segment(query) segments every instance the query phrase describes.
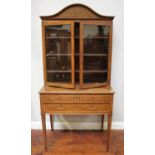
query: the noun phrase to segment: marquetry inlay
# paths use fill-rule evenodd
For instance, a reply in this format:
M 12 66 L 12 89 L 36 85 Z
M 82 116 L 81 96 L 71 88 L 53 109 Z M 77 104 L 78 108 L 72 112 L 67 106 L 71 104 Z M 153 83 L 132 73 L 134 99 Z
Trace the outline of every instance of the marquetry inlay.
M 41 95 L 41 101 L 44 103 L 110 103 L 112 100 L 112 96 L 110 95 L 77 95 L 73 94 L 75 95 Z

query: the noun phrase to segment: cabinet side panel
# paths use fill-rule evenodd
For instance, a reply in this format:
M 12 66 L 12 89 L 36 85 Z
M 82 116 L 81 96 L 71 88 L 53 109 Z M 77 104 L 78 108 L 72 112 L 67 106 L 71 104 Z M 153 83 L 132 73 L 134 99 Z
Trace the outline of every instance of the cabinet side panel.
M 45 86 L 46 84 L 47 79 L 46 74 L 46 59 L 45 52 L 46 54 L 45 40 L 45 27 L 42 21 L 42 49 L 43 63 L 43 67 L 44 81 Z
M 108 56 L 108 82 L 110 86 L 111 80 L 111 70 L 112 56 L 112 35 L 113 25 L 111 20 L 110 25 L 110 34 L 109 43 Z

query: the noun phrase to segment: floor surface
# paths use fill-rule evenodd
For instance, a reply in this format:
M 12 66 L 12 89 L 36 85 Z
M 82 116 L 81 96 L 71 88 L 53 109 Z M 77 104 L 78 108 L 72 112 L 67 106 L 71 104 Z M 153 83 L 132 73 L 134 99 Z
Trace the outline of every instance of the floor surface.
M 51 132 L 50 130 L 47 130 L 47 134 L 48 150 L 47 152 L 44 152 L 43 141 L 42 130 L 32 130 L 32 139 L 31 137 L 32 143 L 32 154 L 30 155 L 124 155 L 124 131 L 122 130 L 112 130 L 111 134 L 110 149 L 109 153 L 105 152 L 106 148 L 106 131 L 103 132 L 99 131 L 90 131 L 86 130 L 78 131 L 69 131 L 55 130 Z

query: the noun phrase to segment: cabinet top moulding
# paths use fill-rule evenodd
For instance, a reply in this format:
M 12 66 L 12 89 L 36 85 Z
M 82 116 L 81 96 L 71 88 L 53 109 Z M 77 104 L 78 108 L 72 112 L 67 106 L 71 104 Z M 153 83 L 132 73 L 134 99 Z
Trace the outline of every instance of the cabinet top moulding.
M 98 87 L 100 88 L 86 89 L 79 89 L 79 86 L 77 85 L 75 85 L 75 89 L 68 89 L 62 88 L 52 87 L 46 86 L 42 87 L 39 93 L 42 94 L 86 94 L 84 95 L 89 94 L 106 94 L 108 95 L 115 94 L 115 91 L 110 87 L 112 86 Z
M 65 20 L 74 20 L 78 22 L 78 20 L 88 20 L 86 19 L 91 20 L 113 20 L 114 16 L 108 16 L 102 15 L 96 12 L 87 6 L 86 6 L 82 4 L 74 4 L 70 5 L 66 7 L 57 13 L 53 15 L 45 16 L 41 16 L 39 17 L 43 20 L 62 20 L 60 19 Z

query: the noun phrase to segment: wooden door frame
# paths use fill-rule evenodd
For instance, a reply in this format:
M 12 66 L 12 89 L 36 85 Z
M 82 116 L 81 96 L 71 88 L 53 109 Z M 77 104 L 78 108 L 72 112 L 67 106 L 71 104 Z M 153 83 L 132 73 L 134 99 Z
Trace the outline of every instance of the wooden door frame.
M 80 21 L 80 49 L 79 47 L 80 51 L 79 61 L 80 67 L 80 72 L 79 77 L 80 83 L 79 81 L 80 85 L 80 88 L 90 88 L 103 86 L 110 85 L 111 77 L 111 69 L 112 53 L 112 21 L 110 20 L 98 21 L 100 20 L 86 20 L 84 21 Z M 110 26 L 109 37 L 108 55 L 108 61 L 107 82 L 101 83 L 96 83 L 84 84 L 83 77 L 83 48 L 84 50 L 83 45 L 83 26 L 84 24 L 99 25 L 99 24 L 106 25 Z
M 50 21 L 43 20 L 42 23 L 42 38 L 43 56 L 43 60 L 44 76 L 44 85 L 51 86 L 55 86 L 67 88 L 74 88 L 75 86 L 75 77 L 74 73 L 75 69 L 74 56 L 74 20 L 64 21 L 65 20 L 58 21 L 48 20 Z M 53 82 L 48 82 L 47 80 L 46 59 L 46 52 L 45 35 L 45 26 L 54 25 L 64 25 L 62 24 L 66 25 L 70 25 L 71 31 L 71 83 L 67 83 L 63 82 L 65 83 Z

